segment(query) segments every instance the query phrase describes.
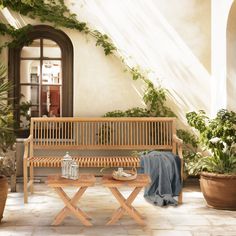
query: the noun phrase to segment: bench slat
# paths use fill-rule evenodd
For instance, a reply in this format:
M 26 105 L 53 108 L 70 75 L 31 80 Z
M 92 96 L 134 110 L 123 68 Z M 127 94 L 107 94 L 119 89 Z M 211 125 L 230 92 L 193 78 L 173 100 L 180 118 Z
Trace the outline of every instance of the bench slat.
M 115 157 L 103 156 L 98 157 L 90 156 L 83 157 L 79 156 L 81 157 L 73 157 L 73 160 L 76 160 L 79 166 L 82 167 L 88 166 L 89 167 L 117 167 L 121 166 L 130 167 L 139 167 L 140 165 L 140 160 L 138 157 L 126 156 Z M 61 167 L 61 162 L 62 158 L 58 157 L 45 157 L 38 156 L 36 157 L 27 159 L 29 160 L 30 166 L 39 167 Z

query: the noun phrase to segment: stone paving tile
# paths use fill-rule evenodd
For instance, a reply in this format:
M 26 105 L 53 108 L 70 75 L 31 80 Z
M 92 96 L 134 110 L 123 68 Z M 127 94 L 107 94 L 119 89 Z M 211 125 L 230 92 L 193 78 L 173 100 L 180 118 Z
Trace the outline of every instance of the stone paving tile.
M 155 230 L 151 233 L 153 233 L 152 236 L 192 236 L 192 233 L 189 231 L 185 231 L 169 230 Z
M 194 187 L 192 184 L 190 188 L 186 187 L 184 193 L 184 204 L 177 207 L 160 207 L 152 205 L 144 200 L 142 191 L 138 196 L 133 203 L 135 207 L 143 216 L 146 226 L 139 226 L 130 216 L 124 215 L 114 226 L 104 226 L 114 212 L 119 206 L 116 200 L 107 189 L 96 186 L 87 190 L 79 203 L 79 207 L 92 217 L 93 227 L 85 227 L 73 216 L 66 217 L 60 226 L 50 226 L 57 213 L 65 206 L 54 191 L 43 184 L 35 184 L 35 194 L 29 196 L 29 204 L 23 204 L 23 193 L 9 193 L 3 220 L 0 226 L 0 236 L 30 236 L 28 235 L 37 236 L 69 235 L 94 236 L 98 235 L 107 236 L 135 235 L 140 236 L 160 236 L 164 235 L 168 236 L 177 235 L 190 236 L 218 236 L 222 235 L 236 236 L 236 211 L 220 211 L 206 207 L 206 204 L 201 192 L 199 192 L 199 186 Z M 122 188 L 122 194 L 127 197 L 130 193 L 129 188 Z M 74 188 L 66 188 L 68 195 L 72 196 L 74 192 Z
M 226 231 L 224 232 L 220 232 L 214 231 L 216 232 L 212 232 L 211 236 L 236 236 L 236 232 L 230 232 Z
M 199 232 L 193 232 L 193 236 L 211 236 L 211 233 Z
M 32 236 L 34 232 L 34 227 L 30 226 L 26 226 L 14 227 L 10 226 L 12 227 L 2 227 L 2 223 L 0 226 L 0 236 Z

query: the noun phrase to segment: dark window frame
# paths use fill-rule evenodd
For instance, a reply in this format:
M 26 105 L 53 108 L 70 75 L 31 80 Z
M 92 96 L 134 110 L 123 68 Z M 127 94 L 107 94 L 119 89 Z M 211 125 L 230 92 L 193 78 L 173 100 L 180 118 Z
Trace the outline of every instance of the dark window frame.
M 56 42 L 59 46 L 61 50 L 62 64 L 62 95 L 63 99 L 62 106 L 62 117 L 73 117 L 73 55 L 73 47 L 72 43 L 70 39 L 63 31 L 56 29 L 51 26 L 45 25 L 37 25 L 33 26 L 27 36 L 30 40 L 41 39 L 39 38 L 49 39 Z M 14 87 L 13 91 L 11 95 L 14 99 L 13 105 L 14 107 L 14 115 L 15 119 L 19 124 L 20 120 L 19 110 L 20 92 L 20 71 L 21 51 L 25 44 L 23 44 L 18 48 L 9 48 L 8 61 L 8 76 L 9 80 L 13 83 Z

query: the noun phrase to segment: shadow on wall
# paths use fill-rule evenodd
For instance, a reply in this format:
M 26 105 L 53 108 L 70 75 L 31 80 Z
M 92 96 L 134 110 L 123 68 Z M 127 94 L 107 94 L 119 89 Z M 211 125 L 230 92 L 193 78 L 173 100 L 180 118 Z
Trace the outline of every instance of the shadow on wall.
M 236 4 L 235 0 L 233 4 L 232 4 L 228 18 L 227 29 L 227 82 L 226 80 L 227 86 L 227 108 L 230 110 L 236 111 L 236 79 L 235 78 L 236 74 L 236 27 L 235 23 L 236 19 Z
M 131 1 L 90 0 L 92 1 L 85 1 L 82 8 L 79 3 L 74 3 L 73 10 L 80 15 L 81 19 L 88 21 L 93 28 L 97 28 L 109 35 L 122 54 L 127 56 L 131 66 L 139 65 L 143 68 L 150 69 L 161 81 L 163 87 L 168 89 L 171 93 L 169 97 L 168 104 L 177 115 L 181 119 L 185 120 L 185 113 L 189 111 L 203 109 L 209 114 L 211 107 L 211 76 L 200 61 L 205 61 L 204 55 L 210 55 L 210 21 L 211 17 L 210 6 L 210 0 L 181 0 L 177 3 L 173 0 L 168 4 L 161 0 L 152 1 L 138 0 L 134 3 Z M 114 99 L 110 93 L 108 99 L 113 100 L 113 104 L 117 104 L 124 101 L 124 95 L 120 101 Z M 153 79 L 154 84 L 158 84 L 157 79 Z M 136 90 L 138 97 L 140 90 Z M 110 102 L 106 108 L 111 107 Z M 205 32 L 209 32 L 205 38 Z

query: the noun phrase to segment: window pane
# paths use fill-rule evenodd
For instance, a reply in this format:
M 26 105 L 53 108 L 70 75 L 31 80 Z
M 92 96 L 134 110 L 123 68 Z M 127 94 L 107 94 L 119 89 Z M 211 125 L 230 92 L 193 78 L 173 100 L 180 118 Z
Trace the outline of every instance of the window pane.
M 20 83 L 39 83 L 40 65 L 40 61 L 38 60 L 21 60 L 20 69 Z
M 60 84 L 62 83 L 61 78 L 61 61 L 59 60 L 44 60 L 43 63 L 42 74 L 43 72 L 42 79 L 42 83 L 45 84 Z
M 21 88 L 20 93 L 21 91 L 22 96 L 20 100 L 20 110 L 21 114 L 20 119 L 20 127 L 22 127 L 27 128 L 29 125 L 29 118 L 31 117 L 35 117 L 39 116 L 39 92 L 39 86 L 30 86 L 22 85 Z M 31 106 L 28 106 L 29 103 L 31 103 Z
M 40 56 L 40 39 L 36 39 L 38 40 L 34 40 L 31 45 L 25 46 L 22 48 L 21 54 L 21 57 L 28 58 L 39 58 Z
M 47 39 L 43 39 L 43 57 L 56 58 L 61 58 L 61 50 L 57 43 L 51 40 Z
M 22 95 L 21 102 L 24 101 L 24 102 L 28 101 L 32 103 L 32 105 L 38 105 L 39 103 L 39 86 L 31 86 L 21 85 L 21 91 L 20 91 Z
M 61 114 L 60 102 L 61 92 L 61 86 L 42 86 L 41 98 L 42 102 L 41 108 L 42 114 L 42 116 L 47 115 L 45 116 L 53 117 L 57 116 L 58 118 Z

